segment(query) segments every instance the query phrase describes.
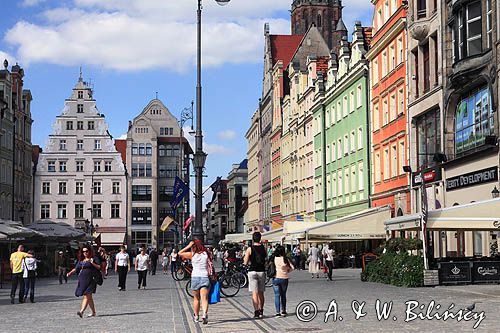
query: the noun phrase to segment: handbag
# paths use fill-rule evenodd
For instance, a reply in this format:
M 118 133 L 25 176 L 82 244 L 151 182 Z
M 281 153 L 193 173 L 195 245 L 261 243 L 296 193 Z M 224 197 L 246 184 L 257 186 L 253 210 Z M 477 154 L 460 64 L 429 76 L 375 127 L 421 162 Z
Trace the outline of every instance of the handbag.
M 214 266 L 212 258 L 209 255 L 207 262 L 207 270 L 208 276 L 211 281 L 215 281 L 216 279 L 215 269 Z
M 209 291 L 208 299 L 208 303 L 211 304 L 215 304 L 220 302 L 220 284 L 218 280 L 215 281 L 215 282 L 211 284 L 210 293 Z
M 276 276 L 276 266 L 274 261 L 274 257 L 272 257 L 269 264 L 267 271 L 267 276 L 273 278 Z

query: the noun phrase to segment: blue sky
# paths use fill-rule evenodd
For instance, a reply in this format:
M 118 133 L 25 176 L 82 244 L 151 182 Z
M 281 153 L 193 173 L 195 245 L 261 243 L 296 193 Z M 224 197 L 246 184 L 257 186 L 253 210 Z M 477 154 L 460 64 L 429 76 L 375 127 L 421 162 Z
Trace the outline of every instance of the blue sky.
M 32 114 L 34 119 L 33 143 L 44 146 L 54 120 L 63 108 L 64 99 L 68 97 L 78 77 L 80 64 L 83 68 L 84 79 L 93 81 L 98 108 L 105 114 L 113 137 L 119 137 L 126 132 L 128 121 L 140 113 L 156 93 L 175 116 L 195 98 L 195 20 L 196 0 L 0 0 L 2 15 L 0 22 L 0 60 L 7 58 L 12 65 L 17 61 L 25 70 L 25 86 L 33 93 Z M 204 0 L 204 21 L 203 122 L 205 141 L 205 149 L 208 153 L 206 187 L 218 176 L 226 176 L 233 163 L 238 163 L 246 157 L 247 144 L 244 137 L 261 93 L 263 46 L 263 24 L 268 21 L 274 34 L 289 33 L 289 11 L 292 0 L 232 0 L 226 7 L 221 7 L 211 0 Z M 344 0 L 344 19 L 348 28 L 352 27 L 355 20 L 361 20 L 364 25 L 371 25 L 373 7 L 370 0 Z

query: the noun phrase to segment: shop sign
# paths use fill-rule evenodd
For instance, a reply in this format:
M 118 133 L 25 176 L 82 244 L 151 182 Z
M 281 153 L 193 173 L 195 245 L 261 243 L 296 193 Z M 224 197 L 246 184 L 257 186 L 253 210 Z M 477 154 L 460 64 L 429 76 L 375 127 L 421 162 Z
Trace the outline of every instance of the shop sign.
M 439 270 L 440 282 L 443 284 L 468 283 L 472 282 L 471 281 L 471 267 L 470 262 L 443 262 L 438 264 Z
M 473 282 L 500 282 L 500 262 L 487 261 L 481 262 L 483 261 L 473 262 L 472 274 Z
M 490 182 L 497 181 L 498 179 L 498 169 L 497 166 L 485 169 L 469 173 L 459 176 L 450 178 L 446 180 L 446 187 L 447 191 L 450 191 Z
M 427 183 L 432 183 L 438 181 L 442 179 L 441 167 L 434 167 L 426 170 L 423 174 L 424 181 L 427 185 Z M 421 185 L 422 181 L 422 175 L 420 172 L 416 172 L 412 174 L 412 181 L 413 187 L 415 187 Z

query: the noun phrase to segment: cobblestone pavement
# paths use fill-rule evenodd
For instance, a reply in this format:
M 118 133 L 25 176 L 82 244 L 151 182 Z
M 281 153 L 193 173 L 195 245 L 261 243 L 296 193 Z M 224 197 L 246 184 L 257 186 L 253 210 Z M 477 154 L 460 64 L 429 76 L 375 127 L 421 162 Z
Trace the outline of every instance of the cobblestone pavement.
M 408 289 L 359 281 L 359 270 L 334 270 L 334 282 L 328 282 L 323 278 L 317 279 L 304 272 L 292 272 L 288 293 L 288 318 L 274 318 L 274 297 L 272 288 L 266 288 L 265 319 L 252 320 L 253 312 L 249 291 L 243 289 L 235 298 L 222 298 L 222 302 L 209 308 L 209 325 L 195 324 L 192 320 L 191 298 L 186 295 L 183 289 L 185 282 L 174 282 L 171 277 L 162 275 L 148 276 L 148 290 L 136 290 L 136 274 L 132 271 L 127 281 L 127 292 L 119 292 L 116 288 L 116 276 L 109 277 L 95 295 L 98 317 L 80 319 L 76 315 L 81 299 L 74 297 L 76 281 L 73 277 L 68 284 L 59 285 L 56 280 L 42 279 L 38 280 L 36 303 L 10 305 L 8 285 L 0 290 L 0 332 L 212 332 L 216 333 L 231 332 L 392 332 L 470 332 L 477 320 L 417 320 L 405 323 L 405 302 L 414 300 L 426 305 L 434 299 L 436 306 L 430 313 L 436 313 L 436 307 L 440 303 L 439 313 L 443 313 L 453 303 L 452 313 L 477 302 L 475 311 L 484 311 L 484 319 L 477 330 L 487 332 L 499 332 L 498 317 L 500 310 L 500 285 L 481 285 Z M 315 301 L 318 311 L 316 318 L 309 322 L 298 321 L 295 311 L 298 304 L 305 300 Z M 393 309 L 387 320 L 377 320 L 375 306 L 377 298 L 384 302 L 393 302 Z M 367 303 L 362 309 L 367 315 L 355 321 L 351 305 L 354 300 Z M 323 322 L 329 305 L 333 299 L 337 303 L 337 322 L 330 315 L 328 323 Z M 425 314 L 426 308 L 420 312 Z

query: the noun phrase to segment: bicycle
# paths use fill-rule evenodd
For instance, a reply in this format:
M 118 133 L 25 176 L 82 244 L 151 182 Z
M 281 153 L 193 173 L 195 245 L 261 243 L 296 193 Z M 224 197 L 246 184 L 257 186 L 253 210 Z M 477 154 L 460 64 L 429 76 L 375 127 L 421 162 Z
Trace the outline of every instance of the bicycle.
M 172 276 L 175 281 L 181 281 L 190 278 L 193 269 L 191 264 L 190 261 L 184 260 L 186 261 L 182 261 L 175 271 L 172 272 Z
M 223 270 L 215 274 L 218 282 L 219 280 L 221 294 L 226 297 L 233 297 L 238 294 L 240 288 L 240 284 L 237 277 L 233 275 L 227 275 Z M 190 297 L 194 297 L 193 291 L 191 288 L 191 280 L 189 279 L 186 284 L 185 287 L 186 292 Z

